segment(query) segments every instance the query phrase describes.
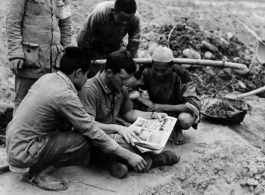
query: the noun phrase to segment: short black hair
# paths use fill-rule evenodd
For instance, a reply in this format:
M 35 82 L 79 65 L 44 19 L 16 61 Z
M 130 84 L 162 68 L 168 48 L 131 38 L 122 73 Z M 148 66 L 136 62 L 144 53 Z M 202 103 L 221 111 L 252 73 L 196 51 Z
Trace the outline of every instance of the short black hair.
M 131 55 L 126 49 L 120 49 L 109 54 L 107 58 L 105 69 L 106 70 L 110 69 L 113 73 L 114 74 L 115 74 L 119 73 L 121 69 L 124 69 L 128 74 L 132 74 L 135 73 L 136 69 L 136 64 Z
M 122 11 L 126 13 L 127 14 L 131 14 L 136 12 L 137 8 L 136 1 L 134 0 L 116 0 L 114 6 L 114 7 L 116 13 L 120 13 Z
M 89 69 L 90 63 L 91 58 L 88 56 L 85 57 L 81 49 L 77 47 L 72 46 L 66 48 L 64 53 L 60 61 L 60 66 L 59 70 L 65 74 L 67 75 L 71 75 L 75 70 L 81 69 L 84 73 Z

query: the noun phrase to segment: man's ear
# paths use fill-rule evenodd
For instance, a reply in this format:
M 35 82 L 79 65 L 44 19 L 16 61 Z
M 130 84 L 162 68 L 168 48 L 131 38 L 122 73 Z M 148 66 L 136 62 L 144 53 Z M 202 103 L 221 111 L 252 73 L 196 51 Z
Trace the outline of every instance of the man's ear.
M 107 71 L 106 72 L 108 77 L 110 77 L 114 74 L 113 73 L 111 69 L 107 69 Z
M 77 69 L 75 72 L 75 76 L 79 78 L 82 72 L 82 69 Z

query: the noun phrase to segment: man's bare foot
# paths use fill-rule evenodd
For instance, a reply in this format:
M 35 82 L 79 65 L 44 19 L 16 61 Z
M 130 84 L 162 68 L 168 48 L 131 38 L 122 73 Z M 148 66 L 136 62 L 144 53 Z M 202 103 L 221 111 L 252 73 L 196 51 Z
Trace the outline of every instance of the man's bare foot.
M 38 173 L 29 173 L 26 177 L 26 181 L 42 189 L 47 190 L 56 191 L 60 190 L 64 190 L 68 188 L 67 183 L 67 181 L 63 179 L 55 177 L 51 175 L 57 168 L 56 168 L 52 166 L 49 166 L 47 167 Z
M 186 143 L 186 139 L 184 135 L 183 134 L 182 130 L 174 130 L 173 134 L 172 132 L 173 137 L 172 135 L 172 140 L 173 144 L 178 145 L 182 145 Z
M 31 183 L 31 184 L 36 186 L 42 189 L 47 190 L 55 191 L 62 190 L 66 190 L 68 188 L 67 183 L 67 181 L 60 178 L 57 178 L 51 175 L 39 176 L 40 175 L 32 176 L 34 175 L 29 175 L 27 179 L 27 182 Z

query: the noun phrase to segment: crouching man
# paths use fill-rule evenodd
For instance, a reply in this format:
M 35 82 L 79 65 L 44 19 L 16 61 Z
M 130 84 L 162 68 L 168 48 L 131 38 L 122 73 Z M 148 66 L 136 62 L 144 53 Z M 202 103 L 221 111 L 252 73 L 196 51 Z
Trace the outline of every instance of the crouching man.
M 126 84 L 129 91 L 137 90 L 140 87 L 148 92 L 149 98 L 146 98 L 140 95 L 133 97 L 134 105 L 137 105 L 139 108 L 139 104 L 144 105 L 145 110 L 149 111 L 160 112 L 164 112 L 171 116 L 176 117 L 178 120 L 173 131 L 172 136 L 173 140 L 173 144 L 181 145 L 186 143 L 186 139 L 183 134 L 183 130 L 188 130 L 192 125 L 195 129 L 199 120 L 199 114 L 201 107 L 201 102 L 196 92 L 196 86 L 188 77 L 190 76 L 184 71 L 186 70 L 177 72 L 173 71 L 173 55 L 172 51 L 168 48 L 163 46 L 158 46 L 155 50 L 152 56 L 152 67 L 144 70 L 141 78 L 136 82 L 131 78 Z
M 118 115 L 123 118 L 129 123 L 133 123 L 139 116 L 148 119 L 162 119 L 168 115 L 164 113 L 144 112 L 137 110 L 133 110 L 133 106 L 128 94 L 125 84 L 136 70 L 136 65 L 128 50 L 119 50 L 109 54 L 106 63 L 105 70 L 99 72 L 95 77 L 88 79 L 85 85 L 80 92 L 79 96 L 84 108 L 99 127 L 121 146 L 131 151 L 135 154 L 141 155 L 145 160 L 147 164 L 144 170 L 138 167 L 138 171 L 146 172 L 152 167 L 170 165 L 178 163 L 180 158 L 179 156 L 172 152 L 168 151 L 163 152 L 157 155 L 147 154 L 140 154 L 140 152 L 134 145 L 133 138 L 140 139 L 135 135 L 136 129 L 116 124 L 116 118 Z M 121 170 L 113 172 L 113 169 L 109 169 L 112 176 L 119 178 L 122 178 L 126 176 L 128 170 L 127 163 L 120 159 L 112 159 L 112 161 L 108 161 L 108 163 L 112 163 L 116 170 Z
M 76 47 L 68 47 L 60 62 L 60 71 L 43 76 L 31 87 L 28 93 L 21 103 L 7 129 L 6 140 L 7 156 L 11 172 L 17 172 L 26 173 L 26 180 L 37 187 L 47 190 L 63 190 L 67 189 L 67 183 L 62 179 L 51 174 L 61 167 L 76 165 L 80 165 L 87 166 L 90 160 L 91 143 L 99 147 L 103 152 L 115 155 L 125 160 L 133 168 L 140 171 L 145 168 L 146 163 L 142 157 L 121 147 L 103 131 L 98 127 L 84 109 L 77 95 L 77 91 L 86 83 L 89 66 L 84 62 L 82 52 Z M 73 125 L 76 130 L 71 130 Z

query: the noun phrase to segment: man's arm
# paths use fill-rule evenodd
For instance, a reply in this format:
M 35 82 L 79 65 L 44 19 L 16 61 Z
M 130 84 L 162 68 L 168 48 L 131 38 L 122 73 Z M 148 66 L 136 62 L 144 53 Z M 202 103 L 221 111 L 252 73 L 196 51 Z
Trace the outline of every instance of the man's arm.
M 11 61 L 15 59 L 25 59 L 22 47 L 22 33 L 21 31 L 22 27 L 22 23 L 24 16 L 24 11 L 27 0 L 10 0 L 9 12 L 8 13 L 6 21 L 6 31 L 7 39 L 8 59 Z
M 175 112 L 179 113 L 183 112 L 192 113 L 196 115 L 198 115 L 200 111 L 201 107 L 201 103 L 200 99 L 197 95 L 196 91 L 196 87 L 194 83 L 190 82 L 189 82 L 185 84 L 181 84 L 181 89 L 182 97 L 181 101 L 184 103 L 176 105 L 160 104 L 154 104 L 154 106 L 148 109 L 148 111 L 167 112 Z
M 93 144 L 101 148 L 103 152 L 107 153 L 111 153 L 120 157 L 124 159 L 133 167 L 135 171 L 142 171 L 145 167 L 146 163 L 143 158 L 138 155 L 131 152 L 121 147 L 112 139 L 107 135 L 101 129 L 97 127 L 95 123 L 83 108 L 81 103 L 78 97 L 74 95 L 70 94 L 63 98 L 58 106 L 60 114 L 65 118 L 69 120 L 70 123 L 74 126 L 76 131 L 92 140 Z
M 87 53 L 87 52 L 91 51 L 92 47 L 92 43 L 97 27 L 100 23 L 101 19 L 104 17 L 99 8 L 96 6 L 94 10 L 90 13 L 85 22 L 82 28 L 79 32 L 77 36 L 77 43 L 80 48 Z
M 65 48 L 71 44 L 71 17 L 67 17 L 69 18 L 61 19 L 59 21 L 59 25 L 58 23 L 61 33 L 61 37 L 60 44 Z
M 131 25 L 128 34 L 128 41 L 127 50 L 129 51 L 133 58 L 137 58 L 137 51 L 139 47 L 140 43 L 141 32 L 140 19 L 139 14 L 137 11 L 136 13 L 133 20 L 130 25 Z

